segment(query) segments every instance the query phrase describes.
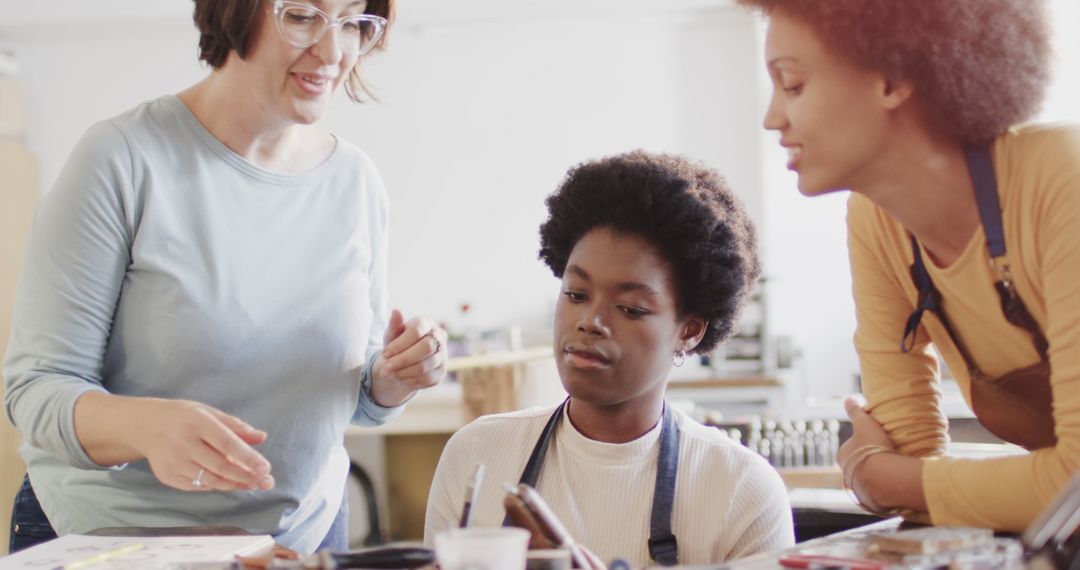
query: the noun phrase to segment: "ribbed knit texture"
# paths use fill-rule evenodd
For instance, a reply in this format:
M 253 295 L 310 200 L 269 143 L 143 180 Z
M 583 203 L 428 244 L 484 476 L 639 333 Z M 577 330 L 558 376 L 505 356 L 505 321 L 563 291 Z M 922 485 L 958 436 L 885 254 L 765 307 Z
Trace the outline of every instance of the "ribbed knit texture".
M 765 461 L 712 428 L 706 427 L 675 411 L 682 432 L 673 521 L 681 564 L 713 563 L 793 545 L 792 519 L 786 490 L 778 474 Z M 660 424 L 635 441 L 613 445 L 587 439 L 565 415 L 552 441 L 537 485 L 538 490 L 575 538 L 607 562 L 619 557 L 640 568 L 651 564 L 647 548 L 650 514 L 655 481 Z M 505 495 L 504 483 L 516 484 L 546 421 L 554 411 L 553 407 L 482 417 L 452 436 L 440 459 L 429 498 L 424 541 L 431 543 L 435 534 L 458 524 L 468 484 L 477 463 L 485 463 L 486 475 L 473 512 L 473 526 L 492 527 L 501 525 L 505 512 L 501 504 Z

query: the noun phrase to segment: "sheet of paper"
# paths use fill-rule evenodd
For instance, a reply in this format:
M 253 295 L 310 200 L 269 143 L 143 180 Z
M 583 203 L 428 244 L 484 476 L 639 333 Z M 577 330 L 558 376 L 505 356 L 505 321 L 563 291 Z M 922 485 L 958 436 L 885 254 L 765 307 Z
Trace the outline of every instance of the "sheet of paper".
M 0 570 L 52 570 L 79 561 L 99 557 L 134 544 L 142 545 L 139 549 L 114 557 L 109 557 L 90 566 L 94 570 L 168 570 L 184 563 L 205 562 L 230 562 L 236 555 L 251 556 L 269 553 L 275 543 L 270 535 L 238 536 L 133 537 L 111 537 L 76 535 L 67 535 L 0 559 Z

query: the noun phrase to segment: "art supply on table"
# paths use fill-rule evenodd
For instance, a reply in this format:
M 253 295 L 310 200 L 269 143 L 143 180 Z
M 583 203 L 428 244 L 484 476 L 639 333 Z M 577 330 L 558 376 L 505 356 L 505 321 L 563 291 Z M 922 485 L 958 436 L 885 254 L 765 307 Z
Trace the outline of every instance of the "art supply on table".
M 339 552 L 323 550 L 311 555 L 303 555 L 282 547 L 276 547 L 271 555 L 255 557 L 238 557 L 238 567 L 247 570 L 292 569 L 315 570 L 333 570 L 357 568 L 373 570 L 412 569 L 430 566 L 435 562 L 435 551 L 421 544 L 404 542 L 369 548 Z
M 351 568 L 378 569 L 412 569 L 430 565 L 435 562 L 435 553 L 433 549 L 418 545 L 397 544 L 346 552 L 324 552 L 320 553 L 325 568 L 338 568 L 342 569 Z
M 949 550 L 943 550 L 933 553 L 901 553 L 877 551 L 870 554 L 874 559 L 889 562 L 896 568 L 930 569 L 935 568 L 948 568 L 952 570 L 983 570 L 1021 568 L 1023 564 L 1023 550 L 1021 545 L 1016 539 L 996 538 L 987 543 Z
M 529 530 L 531 535 L 530 549 L 562 548 L 569 550 L 573 564 L 580 568 L 589 569 L 604 566 L 592 559 L 576 541 L 535 489 L 524 483 L 515 486 L 507 486 L 507 496 L 504 502 L 511 521 L 514 525 Z
M 227 566 L 238 555 L 257 555 L 270 552 L 274 545 L 274 539 L 268 535 L 224 536 L 147 536 L 133 537 L 97 536 L 70 534 L 20 551 L 0 560 L 0 570 L 61 569 L 81 570 L 144 569 L 162 569 L 189 566 L 196 564 Z
M 1025 530 L 1022 536 L 1023 543 L 1032 555 L 1028 566 L 1035 570 L 1069 569 L 1080 566 L 1080 502 L 1080 473 L 1076 473 L 1071 480 L 1043 510 L 1040 514 Z
M 459 528 L 465 528 L 470 526 L 472 517 L 473 507 L 476 501 L 483 479 L 485 467 L 482 463 L 476 465 L 472 478 L 467 488 L 465 501 L 459 523 Z
M 133 543 L 92 555 L 85 558 L 65 563 L 62 567 L 63 570 L 81 570 L 85 568 L 103 563 L 107 561 L 119 558 L 143 549 L 144 545 L 140 543 Z
M 779 564 L 785 568 L 808 569 L 841 568 L 851 570 L 883 570 L 889 567 L 891 563 L 869 559 L 849 558 L 824 555 L 802 554 L 793 554 L 779 559 Z
M 573 565 L 569 549 L 541 549 L 528 551 L 525 570 L 571 570 Z
M 924 527 L 885 533 L 873 537 L 871 544 L 872 551 L 888 554 L 907 554 L 928 555 L 989 545 L 994 541 L 993 531 L 989 529 L 962 527 Z
M 530 532 L 529 548 L 533 550 L 542 549 L 555 549 L 558 545 L 555 537 L 549 535 L 547 530 L 512 486 L 507 483 L 506 488 L 507 492 L 504 501 L 504 507 L 513 526 L 524 529 Z
M 912 529 L 887 528 L 862 532 L 855 531 L 817 539 L 784 554 L 779 561 L 782 567 L 821 570 L 847 568 L 854 570 L 894 570 L 947 568 L 951 570 L 996 570 L 1017 569 L 1023 567 L 1023 548 L 1018 540 L 1011 538 L 995 538 L 991 530 L 956 527 L 920 527 Z

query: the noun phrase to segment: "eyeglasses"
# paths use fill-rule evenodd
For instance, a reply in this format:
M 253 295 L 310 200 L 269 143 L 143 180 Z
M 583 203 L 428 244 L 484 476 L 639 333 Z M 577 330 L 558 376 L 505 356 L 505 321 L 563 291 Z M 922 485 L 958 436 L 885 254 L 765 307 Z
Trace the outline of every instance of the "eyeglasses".
M 319 42 L 330 28 L 336 28 L 342 51 L 351 55 L 364 55 L 377 45 L 385 30 L 387 20 L 380 16 L 368 14 L 356 14 L 333 18 L 309 3 L 280 0 L 273 0 L 273 10 L 277 29 L 282 38 L 291 45 L 298 48 L 307 48 Z

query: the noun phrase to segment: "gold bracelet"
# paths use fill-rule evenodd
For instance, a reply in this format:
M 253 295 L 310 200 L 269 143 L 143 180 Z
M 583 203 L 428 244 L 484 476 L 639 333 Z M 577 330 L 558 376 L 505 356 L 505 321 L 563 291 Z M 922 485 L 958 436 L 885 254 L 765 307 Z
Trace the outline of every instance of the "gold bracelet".
M 855 478 L 859 467 L 872 456 L 881 453 L 894 453 L 893 449 L 878 445 L 867 445 L 856 449 L 844 464 L 843 469 L 843 485 L 853 499 L 859 507 L 877 516 L 890 517 L 902 513 L 900 508 L 885 509 L 870 500 L 863 500 L 855 490 Z

